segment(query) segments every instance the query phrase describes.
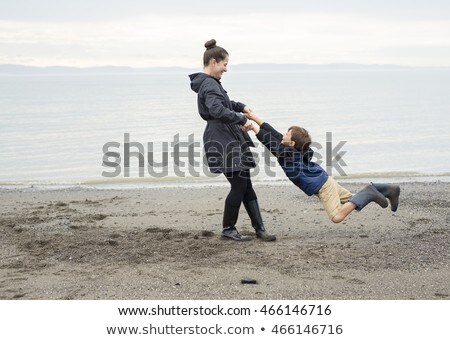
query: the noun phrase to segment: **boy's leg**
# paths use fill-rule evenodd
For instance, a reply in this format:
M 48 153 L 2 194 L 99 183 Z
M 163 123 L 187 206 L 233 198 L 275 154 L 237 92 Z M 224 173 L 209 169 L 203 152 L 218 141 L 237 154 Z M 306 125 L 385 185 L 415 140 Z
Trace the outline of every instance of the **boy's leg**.
M 399 203 L 400 187 L 397 185 L 388 184 L 382 183 L 372 183 L 373 186 L 390 201 L 391 205 L 391 209 L 393 212 L 397 211 Z
M 383 208 L 385 208 L 389 205 L 387 199 L 371 184 L 365 187 L 354 195 L 349 201 L 356 205 L 356 210 L 361 211 L 368 203 L 375 202 Z
M 353 197 L 354 195 L 348 190 L 336 182 L 336 184 L 338 191 L 341 204 L 342 204 L 338 212 L 330 219 L 335 223 L 339 223 L 343 221 L 349 214 L 355 210 L 356 206 L 354 203 L 350 202 L 349 203 L 349 199 Z
M 335 218 L 341 211 L 342 207 L 341 202 L 340 191 L 340 187 L 335 180 L 330 176 L 322 187 L 318 192 L 317 195 L 321 201 L 325 210 L 329 216 L 330 220 L 336 223 Z M 349 215 L 347 213 L 345 216 Z
M 350 202 L 345 202 L 340 208 L 339 212 L 330 219 L 335 223 L 339 223 L 343 221 L 348 215 L 356 209 L 356 205 L 354 203 Z
M 360 210 L 366 206 L 369 202 L 375 202 L 384 208 L 387 207 L 388 203 L 381 193 L 377 191 L 376 187 L 372 184 L 367 186 L 356 194 L 352 195 L 349 191 L 338 184 L 334 180 L 329 178 L 323 187 L 327 193 L 326 195 L 332 197 L 332 196 L 337 195 L 339 199 L 339 203 L 345 203 L 337 209 L 335 204 L 332 206 L 328 203 L 328 210 L 324 203 L 325 208 L 331 219 L 334 223 L 340 223 L 354 210 Z M 399 188 L 398 191 L 393 194 L 393 201 L 397 204 L 392 204 L 396 210 L 398 203 L 398 198 Z M 322 202 L 326 199 L 321 198 Z M 394 201 L 396 197 L 397 202 Z M 323 192 L 322 195 L 325 195 Z
M 340 185 L 341 184 L 336 183 L 337 187 L 338 185 L 338 190 L 341 203 L 342 204 L 344 204 L 348 202 L 350 198 L 354 196 L 350 191 Z

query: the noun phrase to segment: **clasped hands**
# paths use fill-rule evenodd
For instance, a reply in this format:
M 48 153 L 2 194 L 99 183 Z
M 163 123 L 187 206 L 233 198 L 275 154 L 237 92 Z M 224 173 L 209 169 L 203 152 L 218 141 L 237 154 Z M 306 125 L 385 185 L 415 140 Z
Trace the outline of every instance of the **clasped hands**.
M 241 130 L 245 132 L 252 130 L 253 126 L 253 125 L 250 119 L 253 112 L 253 110 L 247 106 L 245 106 L 242 112 L 247 119 L 247 122 L 243 125 L 240 126 Z

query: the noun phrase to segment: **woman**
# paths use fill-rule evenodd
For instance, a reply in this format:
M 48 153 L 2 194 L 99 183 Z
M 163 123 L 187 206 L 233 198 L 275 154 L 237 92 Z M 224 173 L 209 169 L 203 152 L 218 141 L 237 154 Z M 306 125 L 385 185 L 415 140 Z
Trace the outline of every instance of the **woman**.
M 201 116 L 207 123 L 203 137 L 205 152 L 211 173 L 223 173 L 231 185 L 231 189 L 225 201 L 223 220 L 222 238 L 240 241 L 246 241 L 252 238 L 240 235 L 235 225 L 237 221 L 241 202 L 243 202 L 250 218 L 257 237 L 265 241 L 274 241 L 276 237 L 267 233 L 262 220 L 255 191 L 253 190 L 250 175 L 250 169 L 255 167 L 256 165 L 249 147 L 254 147 L 253 142 L 246 131 L 251 127 L 251 123 L 241 112 L 250 113 L 251 109 L 239 102 L 231 101 L 219 81 L 226 70 L 229 58 L 228 52 L 223 48 L 216 45 L 214 38 L 205 44 L 206 50 L 203 57 L 204 71 L 190 75 L 192 90 L 198 94 L 198 109 Z

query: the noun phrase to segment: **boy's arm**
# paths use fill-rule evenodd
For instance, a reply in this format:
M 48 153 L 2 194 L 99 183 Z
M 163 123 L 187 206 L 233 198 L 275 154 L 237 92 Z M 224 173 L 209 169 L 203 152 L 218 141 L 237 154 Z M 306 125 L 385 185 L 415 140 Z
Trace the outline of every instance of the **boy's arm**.
M 283 152 L 285 147 L 281 143 L 283 136 L 269 124 L 265 122 L 255 113 L 253 111 L 244 113 L 246 117 L 257 124 L 253 124 L 252 129 L 255 133 L 258 139 L 272 154 L 278 158 Z
M 282 134 L 277 131 L 271 126 L 268 123 L 260 121 L 261 125 L 258 127 L 259 131 L 254 130 L 259 141 L 277 158 L 281 156 L 284 152 L 285 146 L 281 144 L 282 138 Z
M 246 113 L 243 115 L 247 116 L 245 117 L 252 120 L 259 126 L 263 125 L 264 121 L 257 115 L 253 112 L 249 113 Z
M 283 135 L 275 129 L 268 123 L 266 122 L 262 122 L 262 125 L 261 123 L 260 128 L 268 132 L 272 135 L 272 137 L 280 141 L 280 144 L 283 137 Z
M 265 122 L 257 114 L 252 111 L 249 113 L 244 113 L 245 117 L 253 121 L 260 127 L 264 130 L 268 131 L 272 134 L 274 138 L 282 140 L 283 136 L 269 124 Z M 252 128 L 253 131 L 257 134 L 259 133 L 259 129 L 256 129 Z

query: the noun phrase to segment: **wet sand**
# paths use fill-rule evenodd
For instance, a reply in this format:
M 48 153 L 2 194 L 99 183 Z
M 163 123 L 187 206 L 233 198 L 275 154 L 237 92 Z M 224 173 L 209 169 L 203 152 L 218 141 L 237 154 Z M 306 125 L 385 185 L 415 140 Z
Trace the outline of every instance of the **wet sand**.
M 317 197 L 308 197 L 290 183 L 279 185 L 254 184 L 267 229 L 278 236 L 277 242 L 265 243 L 257 239 L 242 243 L 220 240 L 220 233 L 224 200 L 228 187 L 130 189 L 126 190 L 106 190 L 79 188 L 52 190 L 20 189 L 9 190 L 1 189 L 0 242 L 0 299 L 446 299 L 450 298 L 450 227 L 450 183 L 403 183 L 400 207 L 397 214 L 373 204 L 359 213 L 353 213 L 343 224 L 330 223 Z M 247 214 L 242 206 L 238 227 L 244 235 L 254 235 Z M 365 185 L 353 183 L 344 185 L 354 192 Z M 257 279 L 257 284 L 241 284 L 241 278 Z

